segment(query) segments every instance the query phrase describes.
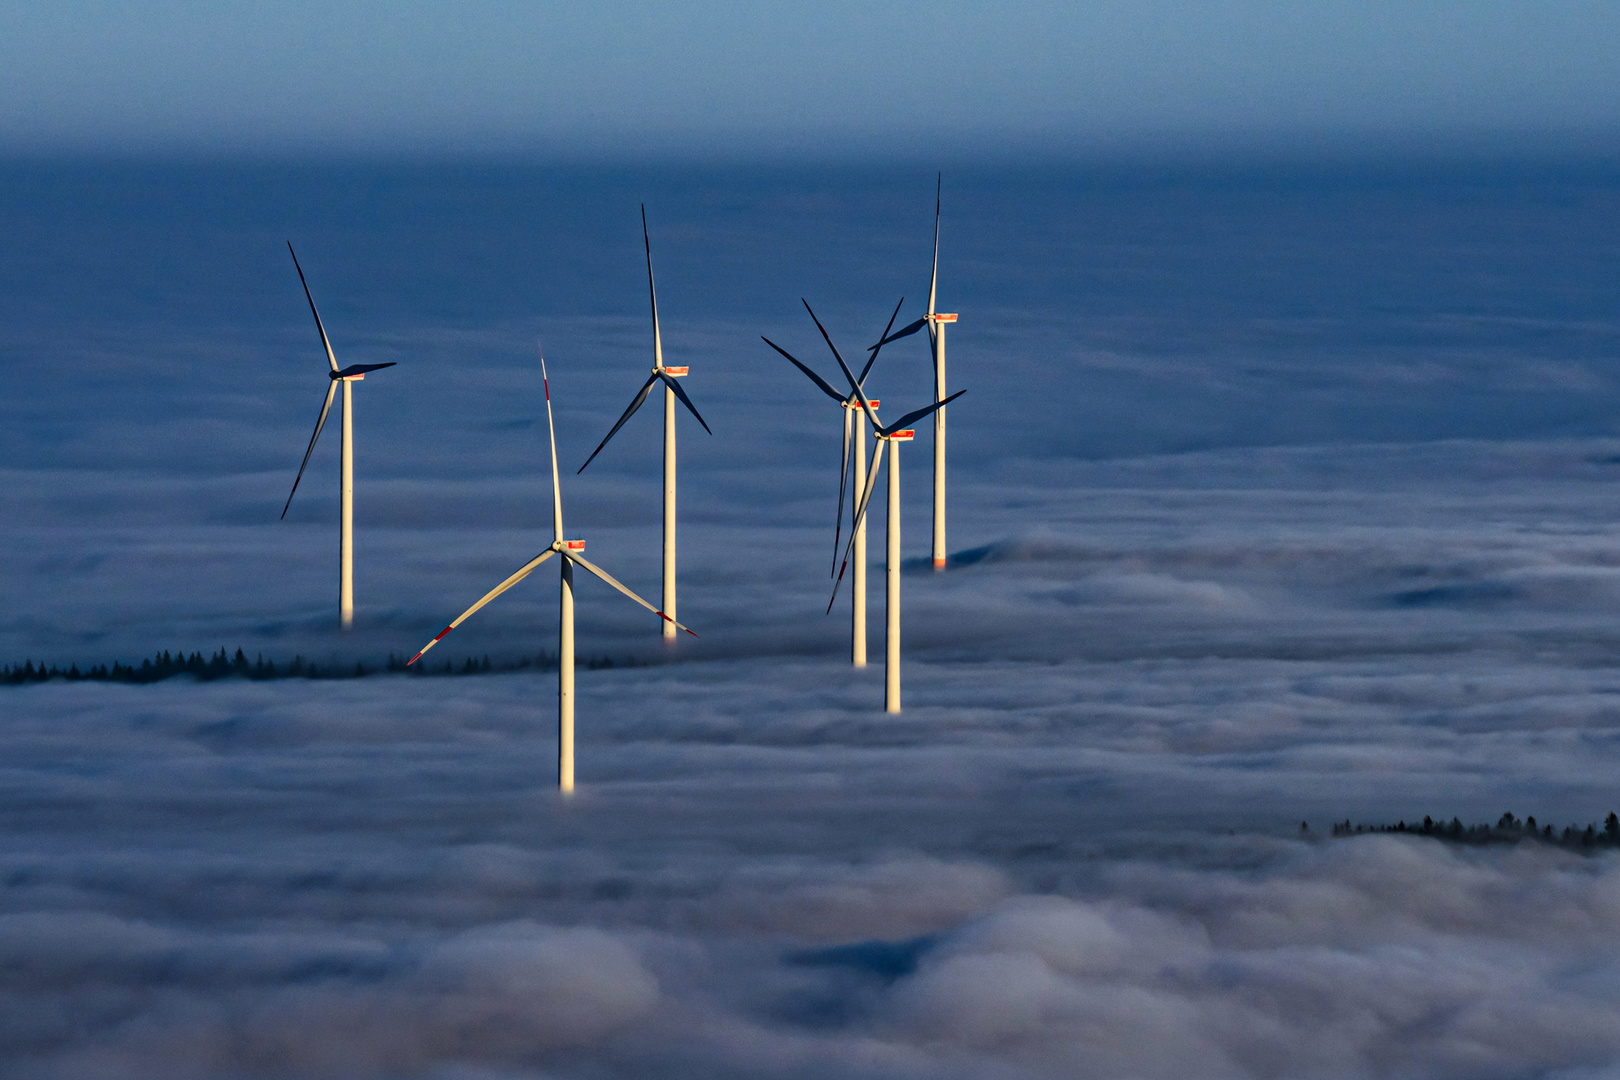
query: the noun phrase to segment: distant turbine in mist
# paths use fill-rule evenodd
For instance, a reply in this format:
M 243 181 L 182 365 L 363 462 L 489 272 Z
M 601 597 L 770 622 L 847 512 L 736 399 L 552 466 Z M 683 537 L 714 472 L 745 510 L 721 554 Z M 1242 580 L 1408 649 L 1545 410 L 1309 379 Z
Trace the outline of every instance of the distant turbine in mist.
M 936 216 L 932 267 L 927 310 L 925 316 L 891 336 L 887 335 L 869 350 L 874 351 L 886 343 L 912 334 L 926 326 L 929 330 L 935 374 L 935 401 L 946 401 L 945 325 L 958 321 L 957 313 L 935 313 L 938 270 L 941 177 L 937 179 L 936 196 Z M 933 517 L 932 554 L 933 568 L 943 570 L 947 561 L 946 518 L 946 410 L 942 408 L 935 413 Z
M 396 365 L 392 362 L 380 364 L 357 364 L 339 369 L 327 334 L 290 241 L 289 252 L 292 256 L 316 324 L 330 369 L 328 373 L 329 382 L 319 416 L 281 517 L 284 518 L 324 425 L 339 383 L 343 386 L 343 404 L 341 460 L 340 565 L 339 602 L 340 625 L 344 629 L 351 628 L 353 617 L 353 553 L 352 549 L 353 455 L 352 429 L 353 425 L 352 384 L 365 378 L 366 373 Z
M 660 381 L 664 383 L 663 531 L 663 609 L 672 618 L 677 614 L 676 557 L 676 460 L 675 403 L 677 398 L 709 433 L 706 423 L 674 379 L 688 375 L 687 366 L 669 367 L 663 363 L 660 326 L 644 205 L 642 214 L 653 327 L 653 365 L 651 375 L 614 426 L 577 472 L 581 473 L 645 401 L 653 386 Z M 663 636 L 671 641 L 676 637 L 675 622 L 663 623 Z
M 854 530 L 858 532 L 864 522 L 886 445 L 893 444 L 888 465 L 887 486 L 885 704 L 886 712 L 901 712 L 900 685 L 900 521 L 898 445 L 915 437 L 909 425 L 939 410 L 964 391 L 906 414 L 892 424 L 882 425 L 875 412 L 873 402 L 865 396 L 857 379 L 806 302 L 805 306 L 837 361 L 858 403 L 872 425 L 875 439 L 872 462 L 855 512 Z M 841 566 L 828 607 L 830 611 L 844 572 Z M 849 553 L 846 547 L 844 565 L 848 563 Z
M 865 416 L 854 393 L 841 394 L 811 369 L 763 335 L 762 340 L 799 369 L 821 390 L 840 405 L 843 415 L 843 437 L 838 510 L 836 520 L 831 574 L 837 570 L 846 491 L 858 492 L 864 489 L 866 477 L 865 438 Z M 852 536 L 855 556 L 852 592 L 851 658 L 853 666 L 864 667 L 867 662 L 867 541 L 864 521 L 854 524 L 854 506 L 851 502 Z M 882 347 L 880 341 L 862 371 L 859 381 L 863 385 Z M 903 302 L 903 297 L 890 318 L 885 334 L 890 330 Z M 849 483 L 852 462 L 854 470 L 853 486 Z M 879 403 L 874 399 L 871 403 L 875 409 Z
M 420 650 L 406 665 L 411 665 L 464 621 L 492 600 L 518 583 L 553 555 L 561 555 L 558 669 L 558 783 L 560 791 L 571 792 L 574 788 L 574 662 L 575 658 L 573 566 L 577 564 L 629 598 L 656 614 L 667 623 L 697 637 L 693 632 L 637 595 L 605 571 L 584 558 L 585 540 L 564 540 L 562 508 L 549 385 L 542 354 L 541 363 L 547 410 L 553 492 L 553 515 L 554 541 L 548 548 L 524 565 L 456 618 Z

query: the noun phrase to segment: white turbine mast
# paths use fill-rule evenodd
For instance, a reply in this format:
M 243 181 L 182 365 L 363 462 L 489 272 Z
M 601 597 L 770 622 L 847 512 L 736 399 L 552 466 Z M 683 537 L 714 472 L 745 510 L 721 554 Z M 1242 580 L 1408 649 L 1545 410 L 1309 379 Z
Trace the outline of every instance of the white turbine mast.
M 663 363 L 660 325 L 644 204 L 641 209 L 643 224 L 653 328 L 653 362 L 652 373 L 624 413 L 576 474 L 581 473 L 645 401 L 654 384 L 664 382 L 663 523 L 663 609 L 673 619 L 677 612 L 676 512 L 677 492 L 676 412 L 675 405 L 677 397 L 708 433 L 713 434 L 684 391 L 674 380 L 687 375 L 690 369 L 685 366 L 668 366 Z M 676 638 L 676 623 L 669 621 L 663 624 L 663 637 L 670 642 Z
M 541 359 L 547 411 L 553 497 L 553 541 L 551 545 L 478 600 L 425 645 L 406 665 L 411 665 L 469 617 L 495 598 L 521 581 L 553 555 L 561 555 L 560 576 L 558 674 L 558 787 L 564 793 L 573 792 L 575 784 L 574 721 L 575 658 L 573 568 L 576 564 L 658 616 L 666 623 L 697 637 L 695 633 L 637 595 L 604 570 L 584 558 L 585 540 L 564 538 L 562 507 L 549 385 L 543 354 Z
M 864 489 L 866 477 L 865 438 L 866 415 L 853 393 L 841 394 L 807 366 L 763 335 L 762 340 L 798 368 L 822 391 L 840 405 L 843 416 L 843 437 L 838 508 L 830 577 L 836 571 L 842 537 L 841 532 L 846 493 L 851 495 L 852 538 L 855 556 L 852 586 L 851 636 L 851 658 L 853 667 L 864 667 L 867 663 L 867 540 L 864 520 L 854 526 L 853 494 Z M 874 349 L 861 373 L 859 381 L 863 384 L 878 355 L 878 349 Z M 890 330 L 904 300 L 903 296 L 889 321 L 885 334 Z M 853 485 L 849 476 L 852 463 L 854 471 Z M 869 402 L 875 409 L 880 402 L 874 399 Z
M 946 367 L 945 326 L 958 320 L 958 314 L 936 312 L 942 174 L 937 178 L 936 195 L 936 215 L 932 266 L 927 311 L 925 316 L 891 336 L 887 336 L 870 349 L 875 350 L 890 341 L 907 336 L 926 326 L 929 331 L 931 353 L 935 374 L 935 401 L 946 401 Z M 933 504 L 932 565 L 936 571 L 943 570 L 947 562 L 946 518 L 946 409 L 935 412 Z
M 888 465 L 887 487 L 885 685 L 885 710 L 890 713 L 901 712 L 900 671 L 900 515 L 898 449 L 900 443 L 913 440 L 915 432 L 910 425 L 938 411 L 965 390 L 906 414 L 892 424 L 882 425 L 874 410 L 874 403 L 864 395 L 861 385 L 806 302 L 806 308 L 831 350 L 850 386 L 853 395 L 872 426 L 875 440 L 871 465 L 854 516 L 854 530 L 860 530 L 873 493 L 885 446 L 893 444 Z M 830 611 L 844 572 L 841 566 L 828 607 Z M 847 567 L 850 550 L 846 548 L 844 562 Z
M 288 247 L 303 286 L 329 365 L 329 383 L 315 428 L 281 516 L 284 518 L 324 425 L 339 383 L 343 386 L 343 408 L 341 446 L 341 479 L 339 611 L 340 627 L 345 630 L 351 629 L 353 618 L 353 409 L 352 384 L 363 380 L 367 373 L 396 365 L 392 362 L 379 364 L 356 364 L 339 370 L 332 347 L 301 268 L 289 241 Z

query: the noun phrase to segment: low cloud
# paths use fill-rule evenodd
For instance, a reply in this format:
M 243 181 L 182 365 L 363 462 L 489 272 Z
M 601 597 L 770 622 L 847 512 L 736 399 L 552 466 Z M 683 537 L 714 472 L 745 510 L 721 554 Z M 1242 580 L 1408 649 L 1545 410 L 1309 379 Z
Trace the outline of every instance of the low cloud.
M 789 871 L 775 895 L 684 872 L 710 899 L 753 917 L 698 925 L 583 927 L 524 919 L 456 928 L 397 917 L 352 925 L 342 934 L 286 924 L 252 930 L 172 926 L 74 913 L 0 918 L 0 985 L 7 1000 L 5 1047 L 13 1076 L 647 1075 L 792 1076 L 1144 1076 L 1511 1076 L 1598 1067 L 1620 1053 L 1620 905 L 1614 904 L 1620 862 L 1543 849 L 1510 852 L 1449 849 L 1434 840 L 1377 836 L 1322 844 L 1249 845 L 1245 870 L 1190 866 L 1160 857 L 1110 860 L 1092 888 L 1052 893 L 962 893 L 959 909 L 874 921 L 861 880 L 926 880 L 926 864 L 905 860 L 859 869 L 828 852 Z M 828 877 L 847 884 L 818 894 L 826 919 L 844 918 L 845 936 L 880 930 L 928 933 L 805 949 L 806 936 L 838 939 L 830 922 L 804 921 L 793 895 Z M 574 899 L 537 904 L 572 921 L 594 909 Z

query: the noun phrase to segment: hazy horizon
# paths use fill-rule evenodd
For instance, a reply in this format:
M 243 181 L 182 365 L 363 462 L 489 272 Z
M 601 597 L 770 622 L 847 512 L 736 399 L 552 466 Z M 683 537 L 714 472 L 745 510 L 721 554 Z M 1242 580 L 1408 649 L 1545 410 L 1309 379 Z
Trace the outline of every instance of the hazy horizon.
M 350 0 L 227 8 L 167 0 L 133 9 L 101 2 L 67 8 L 14 5 L 0 16 L 0 151 L 188 151 L 549 152 L 596 160 L 748 154 L 948 156 L 966 151 L 1045 156 L 1175 146 L 1319 146 L 1360 140 L 1530 142 L 1615 140 L 1620 71 L 1611 61 L 1620 18 L 1613 6 L 1574 0 L 1530 6 L 1495 0 L 1438 0 L 1402 6 L 1238 0 L 1217 5 L 1165 0 L 1137 4 L 977 3 L 877 7 L 847 2 L 760 6 L 726 0 L 674 7 L 651 3 L 482 5 L 475 11 L 440 2 L 384 11 Z

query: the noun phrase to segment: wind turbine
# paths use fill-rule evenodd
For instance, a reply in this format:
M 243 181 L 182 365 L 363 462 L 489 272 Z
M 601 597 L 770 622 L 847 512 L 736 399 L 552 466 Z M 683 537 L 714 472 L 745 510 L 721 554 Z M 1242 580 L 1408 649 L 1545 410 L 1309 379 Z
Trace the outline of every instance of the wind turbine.
M 339 602 L 340 626 L 345 630 L 351 628 L 353 619 L 353 560 L 352 537 L 353 513 L 353 423 L 352 384 L 364 379 L 367 373 L 396 365 L 392 362 L 377 364 L 357 364 L 339 369 L 327 334 L 290 241 L 288 246 L 301 281 L 329 363 L 329 383 L 315 428 L 281 516 L 284 518 L 324 425 L 339 383 L 343 386 L 343 403 L 341 461 L 340 567 Z
M 585 540 L 565 540 L 549 384 L 542 355 L 541 361 L 547 411 L 553 490 L 553 543 L 467 609 L 424 646 L 406 665 L 411 665 L 464 621 L 492 600 L 521 581 L 553 555 L 561 555 L 558 669 L 558 783 L 560 792 L 568 793 L 574 790 L 574 668 L 575 656 L 573 566 L 577 564 L 618 591 L 656 614 L 667 623 L 697 637 L 695 633 L 637 595 L 604 570 L 583 557 Z
M 576 474 L 581 473 L 646 400 L 653 386 L 659 382 L 664 382 L 663 530 L 663 582 L 662 603 L 672 619 L 677 612 L 676 559 L 676 398 L 688 409 L 708 433 L 713 434 L 682 388 L 673 380 L 687 375 L 690 369 L 685 366 L 665 366 L 662 356 L 661 334 L 644 204 L 641 208 L 649 283 L 653 328 L 653 364 L 652 373 L 624 413 Z M 663 623 L 663 636 L 667 641 L 676 638 L 675 622 Z
M 832 565 L 837 566 L 846 491 L 849 487 L 850 462 L 854 465 L 854 492 L 864 489 L 866 477 L 865 441 L 865 416 L 853 394 L 840 394 L 811 369 L 763 335 L 762 340 L 803 372 L 821 390 L 840 405 L 843 415 L 843 437 L 839 497 Z M 866 609 L 867 605 L 867 541 L 864 521 L 854 524 L 854 507 L 852 502 L 851 511 L 855 564 L 852 586 L 851 660 L 854 667 L 864 667 L 867 663 Z M 861 373 L 860 380 L 863 384 L 877 357 L 881 344 L 872 353 Z M 905 300 L 902 296 L 885 330 L 886 336 Z M 876 408 L 878 402 L 874 400 L 870 403 Z
M 887 485 L 885 684 L 885 710 L 891 713 L 900 713 L 900 512 L 898 455 L 899 444 L 913 439 L 916 432 L 908 426 L 942 408 L 965 390 L 906 414 L 892 424 L 883 426 L 876 415 L 873 402 L 864 395 L 861 386 L 806 301 L 806 308 L 830 348 L 863 412 L 872 425 L 875 439 L 872 461 L 854 518 L 854 530 L 860 530 L 873 492 L 886 445 L 892 444 L 888 466 Z M 828 607 L 830 612 L 845 570 L 841 566 Z M 850 549 L 846 547 L 844 565 L 848 563 Z
M 956 313 L 936 313 L 936 303 L 942 173 L 936 185 L 936 216 L 932 269 L 926 315 L 891 336 L 886 336 L 870 350 L 874 351 L 886 343 L 912 334 L 926 326 L 929 331 L 931 351 L 935 373 L 935 401 L 946 401 L 945 326 L 959 320 Z M 935 414 L 932 557 L 934 570 L 944 570 L 947 560 L 946 527 L 946 410 L 940 409 Z

